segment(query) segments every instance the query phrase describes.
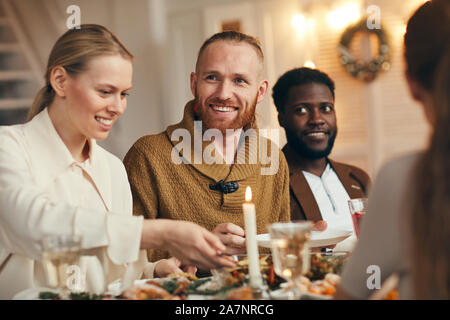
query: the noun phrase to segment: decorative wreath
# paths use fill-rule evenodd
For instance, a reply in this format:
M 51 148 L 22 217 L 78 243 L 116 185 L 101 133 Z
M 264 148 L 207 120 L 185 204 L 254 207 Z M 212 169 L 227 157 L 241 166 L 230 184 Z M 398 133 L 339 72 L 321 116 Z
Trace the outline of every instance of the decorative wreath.
M 347 28 L 342 35 L 340 41 L 338 48 L 341 63 L 347 72 L 354 77 L 364 81 L 369 82 L 375 79 L 380 71 L 387 71 L 391 68 L 390 59 L 390 49 L 386 33 L 382 27 L 378 29 L 369 29 L 367 26 L 366 19 L 362 19 L 362 20 Z M 363 32 L 372 33 L 377 36 L 379 43 L 378 55 L 370 61 L 366 63 L 364 63 L 354 57 L 354 56 L 350 51 L 350 45 L 357 32 Z

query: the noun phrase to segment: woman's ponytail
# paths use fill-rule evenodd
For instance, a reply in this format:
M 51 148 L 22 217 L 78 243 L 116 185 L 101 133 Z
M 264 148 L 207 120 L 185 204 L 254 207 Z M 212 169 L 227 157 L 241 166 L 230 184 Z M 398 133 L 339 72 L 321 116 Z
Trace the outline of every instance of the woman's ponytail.
M 53 101 L 54 95 L 55 94 L 53 90 L 50 85 L 46 85 L 38 91 L 29 110 L 27 117 L 27 121 L 29 121 L 35 117 L 33 116 L 35 116 L 43 110 Z

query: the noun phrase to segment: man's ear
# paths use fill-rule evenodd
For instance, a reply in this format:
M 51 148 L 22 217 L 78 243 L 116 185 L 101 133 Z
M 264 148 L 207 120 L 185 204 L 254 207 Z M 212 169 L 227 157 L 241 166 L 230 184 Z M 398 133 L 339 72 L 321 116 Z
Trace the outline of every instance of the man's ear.
M 190 77 L 190 85 L 191 91 L 194 97 L 195 97 L 196 93 L 197 79 L 196 73 L 195 72 L 191 72 Z
M 50 77 L 50 83 L 52 87 L 56 94 L 60 97 L 64 97 L 66 96 L 67 84 L 69 76 L 64 68 L 60 66 L 57 66 L 51 70 Z
M 264 98 L 266 94 L 268 89 L 268 85 L 269 85 L 267 80 L 263 80 L 260 84 L 258 91 L 257 102 L 257 103 L 261 102 Z

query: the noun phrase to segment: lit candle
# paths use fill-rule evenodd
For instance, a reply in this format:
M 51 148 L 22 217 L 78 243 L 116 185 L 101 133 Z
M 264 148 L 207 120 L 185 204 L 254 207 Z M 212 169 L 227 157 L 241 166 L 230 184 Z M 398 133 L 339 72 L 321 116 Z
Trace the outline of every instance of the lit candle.
M 247 255 L 248 259 L 249 274 L 250 286 L 254 288 L 260 287 L 263 285 L 262 281 L 262 277 L 260 272 L 259 259 L 259 255 L 256 237 L 256 220 L 255 205 L 251 201 L 252 197 L 251 188 L 247 186 L 245 194 L 245 202 L 243 205 L 244 220 L 245 224 L 246 242 Z

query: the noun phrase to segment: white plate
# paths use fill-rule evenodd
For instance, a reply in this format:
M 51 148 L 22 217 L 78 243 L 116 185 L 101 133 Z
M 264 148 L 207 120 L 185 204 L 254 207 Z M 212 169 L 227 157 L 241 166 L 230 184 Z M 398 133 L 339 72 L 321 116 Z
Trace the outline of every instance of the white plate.
M 311 238 L 309 243 L 311 248 L 327 246 L 336 244 L 340 242 L 349 237 L 352 233 L 352 231 L 339 229 L 328 228 L 324 231 L 311 231 Z M 271 248 L 270 241 L 270 236 L 267 232 L 266 234 L 261 234 L 257 235 L 257 242 L 260 247 Z
M 306 293 L 300 293 L 300 296 L 297 298 L 300 300 L 329 300 L 333 298 L 330 296 L 313 294 L 308 292 Z M 270 298 L 274 300 L 288 300 L 289 296 L 287 292 L 286 292 L 284 288 L 276 290 L 270 292 Z
M 332 298 L 332 296 L 325 295 L 321 295 L 309 293 L 302 293 L 300 297 L 300 300 L 331 300 Z

